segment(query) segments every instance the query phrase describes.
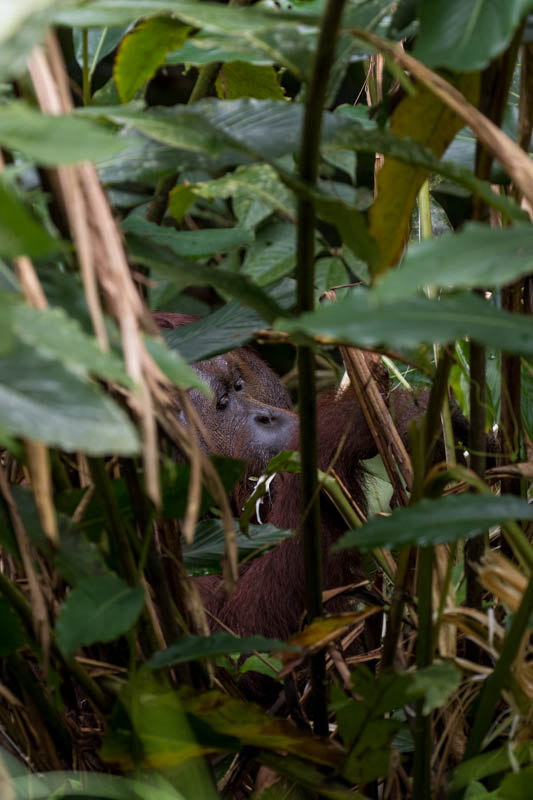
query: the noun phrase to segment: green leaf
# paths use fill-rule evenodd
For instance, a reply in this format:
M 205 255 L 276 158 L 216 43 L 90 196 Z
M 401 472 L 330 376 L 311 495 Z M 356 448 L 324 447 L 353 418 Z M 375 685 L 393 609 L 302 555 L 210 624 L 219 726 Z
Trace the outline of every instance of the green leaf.
M 512 227 L 500 229 L 470 221 L 456 234 L 445 234 L 434 239 L 429 239 L 409 247 L 407 254 L 400 267 L 389 271 L 376 282 L 376 292 L 382 302 L 397 300 L 413 295 L 420 289 L 426 286 L 445 289 L 481 288 L 500 287 L 510 283 L 522 276 L 533 272 L 533 257 L 531 250 L 533 231 L 531 224 L 516 224 Z
M 69 451 L 81 450 L 94 455 L 101 455 L 113 453 L 132 454 L 138 452 L 138 439 L 135 429 L 123 410 L 100 390 L 97 385 L 77 374 L 58 361 L 47 357 L 34 348 L 19 342 L 7 356 L 0 356 L 0 423 L 11 435 L 26 437 Z
M 493 191 L 490 182 L 477 179 L 471 170 L 451 161 L 440 161 L 432 151 L 417 141 L 404 137 L 400 138 L 391 131 L 372 127 L 368 128 L 368 124 L 357 120 L 357 124 L 340 130 L 336 134 L 333 142 L 328 142 L 323 145 L 324 155 L 336 152 L 338 148 L 370 153 L 379 152 L 401 163 L 419 167 L 441 175 L 480 197 L 490 206 L 501 212 L 505 218 L 525 221 L 530 218 L 512 199 Z M 336 113 L 343 118 L 352 119 L 345 106 L 341 106 Z
M 299 650 L 299 648 L 292 647 L 277 639 L 271 639 L 261 636 L 255 636 L 240 638 L 229 633 L 220 631 L 213 633 L 209 636 L 187 636 L 181 641 L 170 645 L 167 649 L 155 653 L 146 663 L 147 667 L 157 669 L 199 659 L 216 657 L 222 655 L 240 654 L 249 653 L 253 651 L 270 652 L 285 650 Z
M 177 463 L 167 460 L 164 464 L 162 485 L 163 491 L 163 517 L 169 519 L 183 518 L 186 512 L 188 499 L 187 494 L 190 478 L 190 467 L 188 463 Z M 212 456 L 211 459 L 218 472 L 225 490 L 228 494 L 232 490 L 237 481 L 241 479 L 244 471 L 244 461 L 221 456 Z M 204 488 L 201 496 L 200 515 L 204 514 L 216 504 L 209 493 Z M 127 499 L 127 493 L 125 493 L 124 501 Z
M 320 296 L 325 291 L 333 287 L 348 283 L 350 279 L 345 265 L 341 258 L 337 257 L 318 259 L 315 265 L 315 285 Z
M 531 796 L 531 789 L 533 778 L 533 766 L 529 766 L 518 772 L 512 772 L 505 776 L 498 790 L 498 795 L 504 800 L 529 800 Z
M 360 288 L 349 292 L 337 302 L 323 303 L 316 311 L 302 315 L 298 318 L 278 320 L 273 327 L 294 334 L 318 335 L 326 343 L 342 343 L 363 347 L 385 347 L 393 350 L 412 349 L 422 344 L 443 343 L 468 337 L 493 348 L 518 354 L 531 355 L 533 351 L 533 329 L 528 318 L 500 310 L 476 296 L 470 295 L 445 296 L 435 301 L 420 297 L 380 304 L 377 294 Z
M 4 657 L 12 654 L 18 649 L 26 644 L 27 638 L 23 624 L 6 597 L 0 595 L 0 614 L 2 634 L 0 638 L 0 657 Z
M 447 67 L 458 72 L 480 70 L 486 66 L 508 46 L 515 30 L 524 16 L 533 9 L 533 0 L 508 0 L 504 3 L 494 0 L 421 0 L 419 5 L 420 29 L 414 55 L 431 67 Z
M 210 199 L 217 198 L 232 198 L 234 207 L 238 204 L 239 210 L 238 217 L 240 225 L 250 230 L 273 210 L 277 210 L 293 221 L 296 215 L 294 197 L 287 189 L 271 166 L 266 164 L 255 164 L 247 166 L 242 166 L 218 179 L 195 184 L 185 187 L 179 186 L 170 193 L 169 211 L 177 219 L 177 211 L 181 212 L 181 195 L 184 188 L 198 196 Z M 180 206 L 177 210 L 173 198 L 179 198 Z
M 533 519 L 533 509 L 526 501 L 511 495 L 497 496 L 485 494 L 481 495 L 453 495 L 436 499 L 423 499 L 414 505 L 407 508 L 395 509 L 388 518 L 375 517 L 358 530 L 349 531 L 331 548 L 335 552 L 352 547 L 365 551 L 379 546 L 388 549 L 399 548 L 407 545 L 428 546 L 470 537 L 477 535 L 488 528 L 515 519 Z
M 136 621 L 140 614 L 144 604 L 144 590 L 142 586 L 130 587 L 121 579 L 114 575 L 84 579 L 70 592 L 62 606 L 56 624 L 56 632 L 58 645 L 65 656 L 70 656 L 80 647 L 100 642 L 109 642 L 126 633 Z
M 128 30 L 129 26 L 116 27 L 93 28 L 85 31 L 87 35 L 87 43 L 88 67 L 90 71 L 94 71 L 96 65 L 114 50 Z M 76 59 L 81 68 L 83 65 L 83 32 L 79 28 L 72 31 Z
M 163 232 L 169 229 L 152 226 L 163 231 L 162 240 L 165 244 L 157 245 L 158 239 L 155 234 L 152 244 L 137 236 L 128 238 L 129 250 L 137 261 L 148 266 L 155 272 L 163 275 L 169 280 L 174 280 L 182 287 L 190 285 L 209 285 L 225 294 L 232 296 L 253 309 L 265 320 L 270 323 L 282 312 L 281 306 L 263 290 L 245 276 L 237 278 L 233 271 L 224 270 L 219 267 L 211 267 L 200 264 L 192 264 L 178 260 L 167 243 L 173 240 Z M 205 229 L 202 233 L 210 233 Z
M 127 107 L 90 107 L 78 110 L 78 114 L 85 116 L 101 116 L 120 125 L 128 124 L 153 139 L 180 149 L 215 157 L 230 149 L 262 160 L 280 157 L 299 150 L 303 110 L 302 104 L 281 101 L 244 98 L 222 103 L 216 99 L 207 98 L 189 106 L 176 106 L 169 108 L 153 108 L 143 113 L 134 103 Z M 323 112 L 322 142 L 332 138 L 335 132 L 348 125 L 347 121 L 329 112 Z M 197 3 L 198 8 L 208 3 Z
M 185 41 L 191 28 L 175 19 L 167 17 L 155 17 L 141 22 L 123 40 L 116 55 L 113 73 L 120 97 L 123 102 L 127 102 L 133 98 L 135 94 L 155 73 L 158 67 L 163 64 L 167 52 L 180 47 Z
M 510 746 L 507 742 L 504 746 L 490 751 L 460 764 L 455 768 L 452 779 L 450 789 L 456 791 L 488 776 L 511 771 L 513 766 L 509 757 L 510 753 Z M 533 758 L 533 741 L 511 743 L 512 753 L 516 762 L 521 765 L 530 762 Z
M 178 349 L 183 357 L 189 362 L 200 361 L 241 346 L 251 340 L 254 333 L 265 327 L 265 319 L 255 311 L 233 300 L 201 320 L 180 328 L 164 332 L 164 337 L 170 347 Z M 294 302 L 294 284 L 287 280 L 274 289 L 271 294 L 284 308 Z
M 194 203 L 196 199 L 196 194 L 189 185 L 180 184 L 173 189 L 169 194 L 168 211 L 178 223 L 181 223 L 185 215 L 189 209 Z
M 96 161 L 111 158 L 132 144 L 132 140 L 105 129 L 101 124 L 93 120 L 70 115 L 49 115 L 41 113 L 20 102 L 15 102 L 0 107 L 0 144 L 11 150 L 20 151 L 30 159 L 45 166 L 54 166 L 60 164 L 72 164 L 87 160 Z
M 193 574 L 202 575 L 208 570 L 212 572 L 220 572 L 222 559 L 224 554 L 225 540 L 222 523 L 219 519 L 208 519 L 198 523 L 193 543 L 184 549 L 183 558 L 187 570 Z M 290 530 L 281 530 L 270 524 L 262 525 L 250 525 L 248 529 L 248 537 L 238 530 L 237 543 L 239 560 L 248 559 L 254 555 L 259 556 L 294 533 Z
M 423 714 L 427 715 L 433 710 L 442 707 L 452 692 L 460 685 L 462 673 L 452 660 L 441 662 L 416 671 L 412 677 L 412 683 L 409 691 L 413 698 L 424 697 Z
M 0 207 L 3 211 L 0 215 L 0 254 L 10 259 L 23 255 L 34 258 L 60 253 L 64 250 L 64 245 L 60 240 L 51 236 L 41 224 L 30 214 L 12 191 L 0 179 Z
M 58 572 L 70 585 L 75 586 L 86 579 L 105 575 L 109 573 L 99 549 L 78 530 L 70 525 L 63 525 L 60 534 L 60 546 L 54 558 L 54 565 Z
M 250 97 L 262 99 L 284 100 L 285 96 L 282 88 L 279 83 L 278 74 L 272 65 L 255 65 L 239 61 L 233 61 L 222 65 L 216 81 L 217 95 L 221 98 L 232 100 L 242 97 Z
M 123 222 L 123 228 L 127 233 L 131 233 L 143 238 L 147 242 L 167 247 L 178 256 L 198 258 L 226 252 L 250 244 L 253 240 L 251 233 L 243 228 L 217 228 L 194 231 L 178 231 L 172 228 L 157 225 L 137 216 L 130 216 Z M 191 266 L 196 271 L 197 265 Z
M 91 374 L 105 380 L 116 381 L 130 388 L 134 385 L 125 370 L 121 359 L 113 352 L 104 353 L 99 347 L 95 338 L 86 334 L 77 320 L 69 316 L 60 308 L 39 310 L 21 303 L 13 307 L 13 330 L 21 342 L 31 347 L 46 357 L 53 358 L 62 363 L 76 373 L 85 377 Z
M 210 391 L 206 384 L 181 356 L 177 350 L 170 350 L 161 339 L 153 337 L 145 336 L 144 340 L 147 350 L 163 373 L 177 386 L 184 389 L 195 389 L 209 395 Z
M 291 273 L 295 266 L 296 254 L 296 226 L 286 222 L 271 222 L 261 227 L 258 232 L 255 240 L 247 252 L 239 274 L 246 274 L 261 286 L 267 285 Z

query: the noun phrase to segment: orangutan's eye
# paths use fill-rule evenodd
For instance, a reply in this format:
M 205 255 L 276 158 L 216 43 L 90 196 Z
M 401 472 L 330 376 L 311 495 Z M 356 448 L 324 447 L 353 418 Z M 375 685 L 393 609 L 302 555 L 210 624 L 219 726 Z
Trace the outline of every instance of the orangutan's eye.
M 227 406 L 229 401 L 229 397 L 227 393 L 223 395 L 218 399 L 216 409 L 222 411 L 223 409 L 224 411 Z
M 243 388 L 243 382 L 241 378 L 237 378 L 235 381 L 234 386 L 234 390 L 237 391 L 237 392 L 242 390 Z

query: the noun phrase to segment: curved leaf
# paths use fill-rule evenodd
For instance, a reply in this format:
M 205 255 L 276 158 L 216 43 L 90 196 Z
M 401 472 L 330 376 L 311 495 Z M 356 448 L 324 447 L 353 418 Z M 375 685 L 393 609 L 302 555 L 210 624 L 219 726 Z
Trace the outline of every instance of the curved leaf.
M 480 70 L 485 67 L 508 46 L 515 30 L 524 16 L 533 9 L 532 0 L 456 0 L 421 0 L 419 8 L 420 28 L 414 55 L 429 66 L 447 67 L 456 71 Z
M 410 246 L 400 267 L 390 270 L 377 281 L 375 289 L 378 296 L 384 302 L 401 299 L 414 294 L 420 289 L 427 286 L 448 289 L 501 287 L 533 272 L 533 226 L 529 224 L 517 224 L 513 227 L 500 229 L 471 221 L 457 233 L 444 235 Z
M 479 495 L 466 494 L 449 496 L 436 499 L 423 499 L 413 506 L 396 509 L 387 517 L 375 517 L 358 530 L 349 531 L 332 548 L 335 552 L 352 547 L 365 551 L 378 547 L 389 549 L 400 548 L 407 545 L 428 546 L 470 537 L 477 535 L 491 526 L 500 524 L 515 519 L 533 519 L 533 509 L 525 500 L 511 495 L 499 496 L 485 494 Z
M 284 650 L 296 650 L 300 648 L 289 645 L 282 641 L 261 636 L 255 636 L 240 638 L 227 632 L 217 631 L 208 636 L 189 636 L 181 641 L 171 645 L 165 650 L 155 653 L 146 663 L 147 667 L 156 669 L 204 658 L 211 658 L 222 655 L 242 654 L 254 651 L 267 652 L 272 652 Z
M 57 643 L 65 656 L 73 654 L 79 647 L 97 642 L 109 642 L 126 633 L 139 617 L 144 604 L 144 589 L 140 586 L 132 588 L 115 575 L 110 575 L 85 579 L 72 589 L 62 606 L 56 624 Z
M 275 328 L 296 335 L 303 333 L 308 336 L 319 336 L 325 343 L 342 343 L 363 347 L 387 348 L 395 351 L 415 348 L 422 344 L 443 343 L 467 337 L 494 348 L 513 353 L 528 355 L 533 354 L 533 327 L 530 320 L 524 316 L 500 310 L 477 296 L 460 294 L 452 296 L 444 296 L 437 300 L 420 297 L 380 304 L 378 293 L 362 289 L 349 292 L 338 302 L 323 303 L 316 311 L 302 315 L 296 319 L 280 319 L 275 324 Z
M 132 454 L 138 452 L 138 439 L 135 429 L 122 409 L 101 391 L 96 384 L 73 372 L 58 361 L 50 358 L 22 343 L 18 343 L 10 354 L 0 357 L 0 424 L 10 435 L 31 438 L 68 451 L 81 450 L 94 455 L 113 453 Z
M 9 149 L 19 150 L 29 158 L 44 166 L 52 166 L 60 164 L 71 164 L 87 160 L 96 161 L 109 158 L 122 151 L 132 143 L 128 138 L 119 136 L 92 120 L 70 115 L 60 115 L 54 116 L 41 113 L 20 102 L 15 102 L 1 107 L 0 116 L 0 144 Z

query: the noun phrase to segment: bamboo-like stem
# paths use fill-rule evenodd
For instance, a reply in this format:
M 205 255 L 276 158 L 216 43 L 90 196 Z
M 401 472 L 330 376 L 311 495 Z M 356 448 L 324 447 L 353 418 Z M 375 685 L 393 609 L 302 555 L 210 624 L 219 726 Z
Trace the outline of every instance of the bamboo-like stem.
M 485 376 L 486 364 L 486 348 L 471 341 L 470 346 L 470 428 L 469 445 L 471 449 L 470 462 L 471 469 L 483 479 L 485 468 L 485 456 L 486 382 Z M 466 584 L 466 605 L 471 608 L 481 610 L 483 594 L 483 589 L 479 581 L 476 566 L 480 561 L 484 548 L 484 538 L 482 534 L 465 542 L 464 549 L 464 561 Z M 467 639 L 465 643 L 465 657 L 470 660 L 477 661 L 481 651 L 477 644 Z
M 88 60 L 88 29 L 84 28 L 82 31 L 82 79 L 83 101 L 84 106 L 89 106 L 91 103 L 91 75 Z
M 317 478 L 316 390 L 314 368 L 314 354 L 311 346 L 299 346 L 298 351 L 300 438 L 302 469 L 302 508 L 309 509 L 302 523 L 304 546 L 305 591 L 308 622 L 322 614 L 322 550 L 320 534 L 320 517 Z M 336 41 L 345 0 L 329 0 L 322 21 L 305 110 L 300 151 L 300 177 L 311 186 L 317 182 L 323 106 L 325 101 L 329 74 L 333 61 Z M 296 268 L 298 313 L 302 313 L 314 309 L 314 263 L 315 211 L 311 199 L 299 198 L 297 221 L 297 255 Z M 328 734 L 327 693 L 325 679 L 325 652 L 311 656 L 310 662 L 312 691 L 311 697 L 314 731 L 323 736 Z
M 205 97 L 208 93 L 213 82 L 216 78 L 222 62 L 211 62 L 200 68 L 196 82 L 187 103 L 192 104 Z

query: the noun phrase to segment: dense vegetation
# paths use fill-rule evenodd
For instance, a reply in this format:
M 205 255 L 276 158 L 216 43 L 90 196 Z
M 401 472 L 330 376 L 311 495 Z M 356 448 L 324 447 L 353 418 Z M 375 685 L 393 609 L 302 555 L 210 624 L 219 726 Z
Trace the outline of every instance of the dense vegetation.
M 532 228 L 533 170 L 529 155 L 533 115 L 533 51 L 527 19 L 533 0 L 313 0 L 213 3 L 184 0 L 16 0 L 0 10 L 0 747 L 0 793 L 7 798 L 83 796 L 114 798 L 306 797 L 529 798 L 533 774 L 531 624 L 533 601 L 529 449 L 533 432 Z M 386 621 L 383 643 L 370 665 L 354 664 L 341 645 L 376 607 L 360 606 L 342 617 L 323 617 L 315 515 L 302 523 L 306 552 L 310 624 L 288 644 L 259 637 L 238 640 L 228 632 L 211 634 L 186 575 L 222 570 L 230 586 L 240 561 L 274 545 L 292 532 L 252 525 L 255 497 L 235 521 L 227 498 L 244 465 L 231 459 L 209 458 L 198 447 L 185 389 L 203 386 L 189 364 L 251 341 L 257 332 L 291 389 L 313 400 L 317 375 L 331 384 L 339 371 L 331 345 L 339 344 L 353 384 L 366 385 L 355 347 L 381 352 L 394 381 L 405 387 L 432 387 L 427 415 L 411 432 L 411 458 L 387 445 L 394 440 L 388 411 L 367 403 L 381 433 L 372 510 L 387 510 L 392 484 L 397 505 L 390 514 L 351 524 L 339 547 L 360 550 L 370 580 L 384 592 Z M 299 727 L 239 698 L 234 680 L 249 668 L 275 676 L 306 672 L 311 662 L 311 685 L 297 697 Z M 313 402 L 301 406 L 302 459 L 283 457 L 272 469 L 301 469 L 305 509 L 317 499 Z M 469 464 L 456 464 L 450 429 L 449 386 L 470 420 Z M 179 328 L 162 341 L 149 311 L 181 311 L 202 317 L 200 336 Z M 487 432 L 499 430 L 499 463 L 486 470 Z M 448 461 L 430 469 L 435 439 L 443 430 Z M 334 286 L 337 298 L 318 305 L 319 296 Z M 319 678 L 325 667 L 330 681 L 327 699 Z M 189 424 L 181 426 L 175 407 L 183 408 Z

